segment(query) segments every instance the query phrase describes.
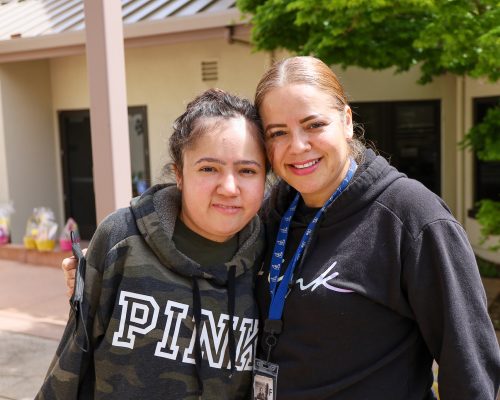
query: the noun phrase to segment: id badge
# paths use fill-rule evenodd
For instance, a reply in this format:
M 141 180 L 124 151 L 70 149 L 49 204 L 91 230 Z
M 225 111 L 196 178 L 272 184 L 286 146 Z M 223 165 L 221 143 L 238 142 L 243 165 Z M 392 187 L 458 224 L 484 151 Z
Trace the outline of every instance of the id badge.
M 253 369 L 252 400 L 276 400 L 278 370 L 279 365 L 256 358 L 254 364 Z

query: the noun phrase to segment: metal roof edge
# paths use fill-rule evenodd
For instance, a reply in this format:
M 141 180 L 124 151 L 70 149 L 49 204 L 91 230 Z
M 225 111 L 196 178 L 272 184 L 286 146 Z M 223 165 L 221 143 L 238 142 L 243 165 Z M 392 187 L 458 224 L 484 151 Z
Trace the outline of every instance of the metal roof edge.
M 135 39 L 161 35 L 175 34 L 187 32 L 201 31 L 213 28 L 219 28 L 234 25 L 244 25 L 248 23 L 249 18 L 243 18 L 238 9 L 199 15 L 171 17 L 158 21 L 144 21 L 131 24 L 124 24 L 124 39 Z M 34 37 L 16 38 L 0 41 L 0 63 L 9 61 L 39 59 L 41 54 L 57 54 L 57 49 L 80 48 L 86 44 L 85 31 L 81 30 Z M 61 55 L 69 54 L 63 51 Z M 34 57 L 29 57 L 32 52 Z
M 191 16 L 177 16 L 171 17 L 158 21 L 143 21 L 132 24 L 124 24 L 124 38 L 133 38 L 153 35 L 183 32 L 230 26 L 231 25 L 242 25 L 249 22 L 249 18 L 243 18 L 241 12 L 236 9 L 204 14 L 199 14 Z

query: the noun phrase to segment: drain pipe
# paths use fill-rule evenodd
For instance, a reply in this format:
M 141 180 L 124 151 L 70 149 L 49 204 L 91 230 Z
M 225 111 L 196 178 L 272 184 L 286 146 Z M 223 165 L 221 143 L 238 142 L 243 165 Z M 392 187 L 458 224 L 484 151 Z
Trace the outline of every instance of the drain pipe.
M 226 26 L 226 34 L 225 34 L 228 44 L 242 44 L 247 46 L 251 46 L 252 45 L 250 41 L 244 39 L 238 38 L 234 36 L 235 32 L 235 26 L 233 25 L 229 25 L 231 26 Z

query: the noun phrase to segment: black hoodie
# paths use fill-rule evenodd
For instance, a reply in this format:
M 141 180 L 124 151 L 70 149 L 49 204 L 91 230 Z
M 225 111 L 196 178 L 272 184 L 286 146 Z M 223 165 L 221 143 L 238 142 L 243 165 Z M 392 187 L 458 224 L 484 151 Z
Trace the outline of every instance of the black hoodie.
M 351 400 L 426 400 L 435 398 L 431 390 L 433 378 L 431 367 L 434 358 L 439 364 L 439 389 L 441 400 L 494 400 L 500 380 L 500 354 L 497 340 L 488 314 L 485 295 L 473 253 L 463 230 L 441 199 L 415 180 L 409 179 L 368 149 L 363 162 L 347 189 L 325 212 L 301 261 L 295 271 L 294 284 L 286 299 L 283 317 L 283 331 L 270 359 L 279 365 L 277 396 L 281 400 L 318 400 L 322 399 Z M 282 181 L 272 193 L 264 209 L 269 238 L 269 253 L 282 215 L 288 207 L 295 192 Z M 304 207 L 294 216 L 288 240 L 284 266 L 290 260 L 310 218 Z M 257 294 L 262 316 L 267 317 L 269 308 L 269 255 L 258 277 Z

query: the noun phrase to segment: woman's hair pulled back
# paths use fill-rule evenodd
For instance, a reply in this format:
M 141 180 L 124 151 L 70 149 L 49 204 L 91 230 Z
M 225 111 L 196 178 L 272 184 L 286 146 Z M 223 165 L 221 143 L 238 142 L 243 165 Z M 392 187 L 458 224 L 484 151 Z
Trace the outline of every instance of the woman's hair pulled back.
M 250 101 L 228 93 L 220 89 L 213 88 L 204 92 L 188 103 L 186 111 L 175 120 L 173 126 L 173 132 L 169 140 L 169 151 L 173 164 L 177 167 L 178 171 L 182 171 L 183 163 L 183 152 L 191 146 L 193 146 L 198 138 L 202 136 L 211 127 L 216 126 L 218 120 L 242 117 L 255 126 L 257 130 L 256 138 L 262 146 L 262 151 L 266 152 L 262 138 L 262 126 L 256 108 L 252 105 Z
M 343 111 L 348 102 L 342 86 L 334 72 L 323 62 L 315 57 L 305 56 L 298 56 L 289 58 L 276 62 L 263 76 L 257 86 L 255 97 L 255 105 L 259 110 L 267 93 L 272 90 L 278 87 L 282 87 L 288 84 L 305 84 L 317 87 L 320 90 L 332 96 L 335 100 L 335 107 L 340 110 Z
M 255 107 L 260 110 L 267 94 L 274 89 L 291 84 L 304 84 L 312 86 L 325 93 L 331 96 L 334 101 L 333 107 L 343 113 L 348 103 L 347 97 L 341 84 L 336 75 L 329 66 L 319 59 L 311 56 L 295 56 L 274 63 L 261 79 L 257 86 L 255 96 Z M 349 143 L 351 150 L 351 155 L 359 161 L 364 148 L 361 138 L 354 137 Z M 362 130 L 359 135 L 362 137 Z

